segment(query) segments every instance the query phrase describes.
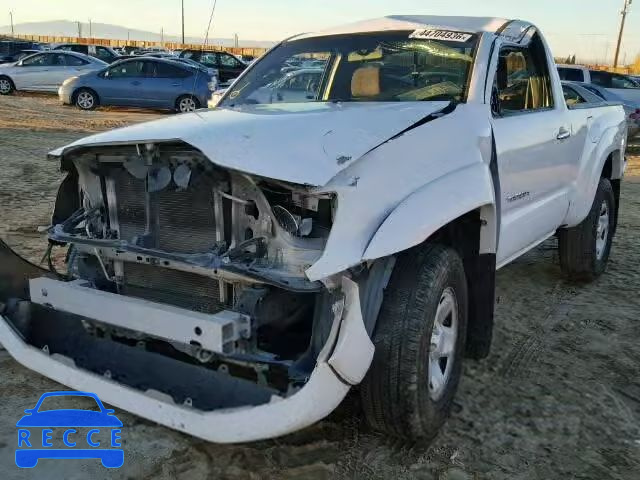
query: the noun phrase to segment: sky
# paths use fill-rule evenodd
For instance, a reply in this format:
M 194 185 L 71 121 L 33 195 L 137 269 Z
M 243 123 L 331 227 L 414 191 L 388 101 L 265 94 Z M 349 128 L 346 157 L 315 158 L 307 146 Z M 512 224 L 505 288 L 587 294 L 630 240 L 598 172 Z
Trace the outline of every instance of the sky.
M 392 14 L 414 14 L 492 16 L 523 19 L 535 23 L 547 37 L 556 56 L 576 54 L 578 58 L 602 61 L 605 57 L 612 62 L 623 0 L 341 0 L 217 0 L 210 37 L 232 37 L 236 32 L 241 39 L 278 40 L 293 34 L 325 28 L 334 25 Z M 9 10 L 13 11 L 14 23 L 54 20 L 77 20 L 85 22 L 90 18 L 95 22 L 116 24 L 135 29 L 159 31 L 162 26 L 167 34 L 180 34 L 180 0 L 3 0 L 0 12 L 0 25 L 9 24 Z M 185 0 L 185 32 L 187 36 L 204 36 L 214 0 Z M 630 63 L 640 52 L 640 0 L 636 0 L 638 6 L 632 6 L 627 21 L 620 60 L 626 59 Z

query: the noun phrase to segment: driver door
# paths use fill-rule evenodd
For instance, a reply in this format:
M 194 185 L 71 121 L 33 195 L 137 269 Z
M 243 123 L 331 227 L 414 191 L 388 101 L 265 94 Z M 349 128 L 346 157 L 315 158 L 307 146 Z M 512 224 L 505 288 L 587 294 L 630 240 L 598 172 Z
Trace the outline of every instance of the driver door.
M 534 37 L 528 47 L 506 47 L 499 50 L 498 65 L 492 95 L 492 121 L 500 183 L 501 223 L 497 262 L 499 266 L 504 265 L 553 234 L 565 218 L 569 205 L 569 189 L 574 162 L 580 156 L 581 146 L 576 147 L 572 134 L 572 127 L 560 92 L 554 93 L 546 51 L 541 42 Z

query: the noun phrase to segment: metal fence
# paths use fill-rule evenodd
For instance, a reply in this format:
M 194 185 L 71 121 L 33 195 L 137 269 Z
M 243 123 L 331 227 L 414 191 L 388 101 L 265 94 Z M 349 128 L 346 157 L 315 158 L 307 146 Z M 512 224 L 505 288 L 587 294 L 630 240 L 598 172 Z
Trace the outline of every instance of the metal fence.
M 84 38 L 61 36 L 27 35 L 29 34 L 15 34 L 11 36 L 14 39 L 25 40 L 42 43 L 71 43 L 99 45 L 120 48 L 118 47 L 131 46 L 142 48 L 155 47 L 161 46 L 170 50 L 191 49 L 202 49 L 218 51 L 226 51 L 238 55 L 242 55 L 259 56 L 266 52 L 267 48 L 255 47 L 229 47 L 218 45 L 203 45 L 202 43 L 192 44 L 184 44 L 176 42 L 165 42 L 133 40 L 119 40 L 99 38 Z

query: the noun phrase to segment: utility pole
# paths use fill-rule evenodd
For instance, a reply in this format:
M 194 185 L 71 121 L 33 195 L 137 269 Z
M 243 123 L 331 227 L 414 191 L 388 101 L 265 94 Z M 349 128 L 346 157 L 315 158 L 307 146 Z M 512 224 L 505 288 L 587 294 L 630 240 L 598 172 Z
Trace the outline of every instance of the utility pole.
M 93 38 L 92 33 L 92 21 L 90 17 L 88 22 L 89 26 L 89 38 Z
M 164 46 L 164 42 L 163 27 L 161 27 L 161 35 L 160 33 L 161 39 L 161 46 Z
M 620 50 L 623 34 L 626 17 L 628 13 L 629 8 L 631 5 L 633 0 L 624 0 L 624 4 L 623 9 L 621 13 L 622 17 L 620 27 L 615 55 L 614 60 L 614 66 L 613 64 L 614 69 L 617 68 L 618 64 Z
M 11 34 L 14 35 L 14 29 L 13 18 L 13 14 L 11 10 L 9 13 L 10 18 L 11 30 Z
M 76 21 L 77 24 L 78 38 L 82 38 L 82 26 L 80 21 Z
M 182 27 L 182 43 L 184 46 L 185 40 L 184 19 L 184 0 L 181 0 L 181 9 Z

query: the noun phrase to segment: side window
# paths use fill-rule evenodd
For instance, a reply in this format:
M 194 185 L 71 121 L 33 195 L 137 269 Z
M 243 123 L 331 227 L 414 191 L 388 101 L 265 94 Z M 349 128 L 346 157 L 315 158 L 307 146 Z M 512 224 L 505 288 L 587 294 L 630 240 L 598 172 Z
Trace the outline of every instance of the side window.
M 612 74 L 608 72 L 590 70 L 591 80 L 592 83 L 605 88 L 612 88 Z
M 183 78 L 189 76 L 189 72 L 179 67 L 162 62 L 156 62 L 155 65 L 155 76 L 159 78 Z
M 51 60 L 50 65 L 55 66 L 65 66 L 66 64 L 66 59 L 67 55 L 62 53 L 58 53 L 54 54 L 50 54 Z
M 220 66 L 222 67 L 233 68 L 240 68 L 242 65 L 236 58 L 230 55 L 226 54 L 220 54 L 219 57 Z
M 565 101 L 568 107 L 580 104 L 588 102 L 574 89 L 566 85 L 562 85 L 563 93 Z
M 567 68 L 559 67 L 558 70 L 561 80 L 571 81 L 584 82 L 584 75 L 582 70 L 574 68 Z
M 619 74 L 612 74 L 612 88 L 621 89 L 634 89 L 639 88 L 639 85 L 627 76 Z
M 65 61 L 67 66 L 80 66 L 88 64 L 89 62 L 73 55 L 65 55 Z
M 111 78 L 123 78 L 140 77 L 144 76 L 143 71 L 144 66 L 144 62 L 140 61 L 133 61 L 131 62 L 127 62 L 121 63 L 115 66 L 110 68 L 107 72 L 107 76 Z
M 513 112 L 530 112 L 554 107 L 549 70 L 544 49 L 539 39 L 534 37 L 529 47 L 525 48 L 511 48 L 503 49 L 500 53 L 495 87 L 493 96 L 498 96 L 492 99 L 492 108 L 501 114 Z
M 104 61 L 109 62 L 114 58 L 115 58 L 113 54 L 107 49 L 103 47 L 97 45 L 96 50 L 96 55 L 95 53 L 96 58 L 100 59 Z
M 26 67 L 45 66 L 50 65 L 50 60 L 51 54 L 39 54 L 31 57 L 27 58 L 23 61 L 22 65 Z
M 200 63 L 205 65 L 209 67 L 217 67 L 218 65 L 218 58 L 216 54 L 211 52 L 203 52 L 197 60 Z

